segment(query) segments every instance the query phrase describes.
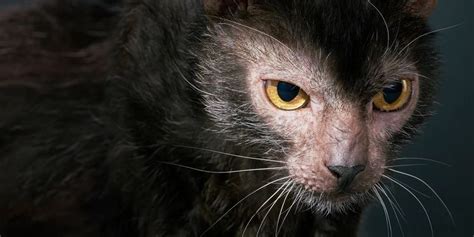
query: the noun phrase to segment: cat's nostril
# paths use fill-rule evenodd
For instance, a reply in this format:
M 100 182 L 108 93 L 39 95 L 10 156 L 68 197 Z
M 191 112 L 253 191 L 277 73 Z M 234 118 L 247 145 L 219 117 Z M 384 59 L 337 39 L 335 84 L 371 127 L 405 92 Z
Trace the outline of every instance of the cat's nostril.
M 340 191 L 343 191 L 347 189 L 358 174 L 365 170 L 365 165 L 358 165 L 356 166 L 349 167 L 345 166 L 327 166 L 328 170 L 338 179 L 338 187 Z

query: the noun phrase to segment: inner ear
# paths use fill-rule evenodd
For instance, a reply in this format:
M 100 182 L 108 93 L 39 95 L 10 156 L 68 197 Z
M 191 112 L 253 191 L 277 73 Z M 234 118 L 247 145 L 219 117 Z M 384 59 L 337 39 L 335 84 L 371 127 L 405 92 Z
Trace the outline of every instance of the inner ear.
M 437 0 L 408 0 L 407 10 L 412 14 L 418 16 L 426 18 L 429 17 L 435 8 L 437 4 Z
M 203 0 L 203 4 L 206 14 L 210 15 L 219 16 L 223 16 L 233 14 L 237 12 L 245 12 L 248 8 L 254 1 L 250 0 Z

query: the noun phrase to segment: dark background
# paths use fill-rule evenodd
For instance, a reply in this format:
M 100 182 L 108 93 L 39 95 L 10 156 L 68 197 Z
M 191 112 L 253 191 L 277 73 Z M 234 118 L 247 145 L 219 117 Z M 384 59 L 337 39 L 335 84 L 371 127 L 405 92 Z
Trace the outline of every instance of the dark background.
M 474 237 L 474 88 L 474 0 L 439 0 L 437 9 L 430 20 L 434 30 L 460 24 L 459 26 L 449 30 L 443 31 L 439 34 L 438 41 L 443 57 L 443 79 L 437 99 L 437 113 L 423 129 L 424 133 L 415 140 L 413 145 L 407 146 L 402 157 L 415 157 L 426 158 L 444 162 L 451 166 L 447 166 L 425 161 L 405 161 L 404 164 L 428 164 L 425 166 L 420 166 L 397 168 L 401 171 L 415 174 L 430 184 L 445 201 L 454 216 L 455 225 L 451 224 L 448 213 L 433 193 L 419 182 L 412 178 L 400 176 L 395 177 L 412 187 L 430 196 L 430 198 L 424 197 L 420 194 L 414 192 L 426 208 L 432 222 L 435 236 L 444 237 Z M 430 237 L 431 233 L 427 218 L 418 202 L 405 190 L 389 185 L 397 198 L 405 214 L 405 220 L 400 220 L 405 236 Z M 367 214 L 361 232 L 361 237 L 376 237 L 388 235 L 383 209 L 378 205 L 373 205 Z M 385 200 L 389 210 L 393 229 L 393 236 L 403 236 L 389 203 Z M 16 4 L 27 4 L 32 0 L 0 0 L 0 7 Z

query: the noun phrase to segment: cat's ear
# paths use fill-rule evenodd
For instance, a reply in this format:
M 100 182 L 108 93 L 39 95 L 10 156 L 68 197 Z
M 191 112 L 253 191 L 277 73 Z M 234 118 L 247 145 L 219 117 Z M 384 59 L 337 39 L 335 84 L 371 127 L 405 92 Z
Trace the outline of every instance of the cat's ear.
M 252 5 L 256 0 L 202 0 L 205 12 L 209 15 L 220 16 L 222 16 L 236 13 L 237 12 L 243 12 L 247 11 L 248 7 Z
M 437 4 L 437 0 L 408 0 L 407 3 L 407 9 L 411 14 L 422 17 L 426 18 L 429 17 L 435 8 Z

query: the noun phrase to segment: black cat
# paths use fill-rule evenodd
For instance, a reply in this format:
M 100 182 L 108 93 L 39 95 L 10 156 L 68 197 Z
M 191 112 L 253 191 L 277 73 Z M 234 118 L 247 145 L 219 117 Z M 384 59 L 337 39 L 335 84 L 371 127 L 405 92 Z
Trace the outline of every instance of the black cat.
M 380 183 L 391 181 L 386 166 L 397 153 L 398 147 L 413 136 L 429 109 L 437 76 L 438 58 L 426 19 L 436 2 L 429 0 L 294 0 L 131 0 L 126 2 L 90 0 L 51 0 L 29 7 L 6 10 L 0 17 L 0 232 L 3 237 L 32 236 L 339 236 L 355 236 L 362 211 L 371 200 L 386 194 Z

